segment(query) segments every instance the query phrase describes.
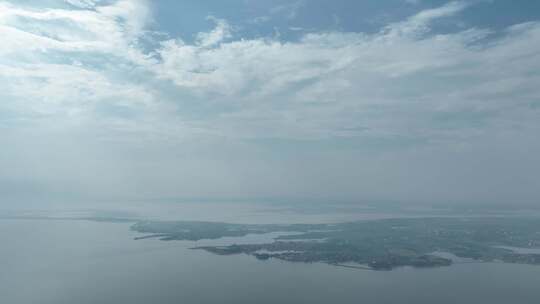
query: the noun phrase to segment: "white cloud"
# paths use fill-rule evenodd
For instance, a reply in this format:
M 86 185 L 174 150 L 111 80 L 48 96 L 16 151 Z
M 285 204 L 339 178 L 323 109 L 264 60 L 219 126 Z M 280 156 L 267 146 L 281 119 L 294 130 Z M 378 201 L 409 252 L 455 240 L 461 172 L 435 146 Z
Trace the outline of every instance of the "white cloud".
M 294 1 L 290 3 L 276 6 L 271 9 L 270 8 L 270 13 L 273 14 L 283 14 L 285 15 L 287 19 L 295 19 L 297 15 L 299 10 L 305 5 L 305 1 L 303 0 L 297 0 L 299 1 Z
M 532 23 L 513 27 L 501 38 L 487 42 L 483 42 L 492 31 L 472 28 L 456 33 L 427 35 L 430 23 L 436 19 L 454 15 L 468 6 L 463 2 L 452 2 L 442 7 L 423 11 L 402 22 L 389 25 L 376 34 L 330 32 L 306 34 L 299 42 L 282 42 L 272 39 L 239 40 L 219 43 L 210 48 L 171 41 L 165 42 L 159 51 L 162 59 L 153 69 L 160 77 L 170 79 L 178 86 L 200 94 L 208 100 L 219 100 L 240 109 L 235 113 L 223 113 L 218 120 L 209 121 L 207 126 L 229 131 L 229 135 L 254 137 L 263 136 L 313 138 L 354 135 L 427 137 L 435 141 L 440 138 L 463 140 L 461 134 L 478 134 L 470 126 L 479 118 L 484 129 L 484 123 L 495 123 L 502 113 L 516 111 L 525 105 L 518 100 L 531 100 L 538 91 L 535 85 L 537 78 L 528 76 L 540 67 L 534 56 L 540 48 L 540 24 Z M 468 110 L 480 112 L 478 117 L 461 123 L 461 133 L 438 121 L 440 115 Z
M 0 33 L 3 39 L 3 46 L 0 50 L 0 78 L 3 84 L 0 96 L 3 100 L 2 108 L 9 108 L 11 112 L 33 117 L 51 115 L 57 120 L 63 114 L 66 120 L 79 120 L 91 114 L 97 104 L 103 102 L 134 107 L 148 104 L 152 99 L 152 90 L 135 85 L 127 79 L 118 78 L 115 74 L 122 65 L 136 67 L 150 59 L 137 47 L 139 38 L 144 34 L 144 26 L 148 10 L 145 4 L 139 1 L 119 1 L 110 5 L 98 5 L 98 1 L 74 1 L 70 4 L 80 4 L 78 9 L 33 9 L 16 6 L 7 2 L 1 2 Z
M 429 26 L 431 22 L 440 18 L 452 16 L 465 9 L 469 5 L 465 2 L 459 1 L 454 1 L 437 8 L 424 10 L 402 22 L 395 23 L 387 26 L 387 35 L 397 36 L 412 35 L 418 35 L 426 33 L 430 30 Z
M 101 0 L 65 0 L 68 4 L 81 8 L 91 8 L 96 6 L 96 4 Z
M 213 21 L 216 23 L 216 27 L 212 31 L 208 32 L 202 32 L 198 33 L 197 38 L 197 44 L 202 47 L 209 47 L 214 46 L 220 43 L 226 39 L 231 38 L 231 28 L 229 24 L 225 20 L 212 17 L 208 17 L 208 19 Z
M 413 138 L 462 137 L 448 126 L 439 126 L 438 117 L 454 111 L 475 110 L 484 122 L 493 123 L 507 112 L 518 111 L 537 96 L 536 77 L 528 76 L 539 68 L 535 55 L 540 47 L 540 25 L 534 22 L 511 27 L 499 38 L 483 43 L 490 30 L 473 29 L 447 34 L 428 34 L 431 22 L 459 13 L 467 7 L 466 2 L 452 2 L 441 7 L 422 11 L 404 21 L 388 25 L 375 34 L 332 32 L 310 33 L 297 42 L 284 42 L 271 38 L 249 39 L 234 39 L 231 27 L 225 20 L 209 17 L 217 24 L 213 30 L 199 33 L 194 43 L 189 44 L 178 39 L 163 41 L 154 54 L 146 54 L 137 42 L 145 33 L 145 26 L 151 17 L 146 2 L 122 0 L 109 5 L 87 0 L 74 10 L 49 9 L 31 10 L 1 1 L 0 32 L 4 38 L 4 47 L 0 50 L 5 92 L 13 101 L 10 108 L 39 113 L 76 113 L 90 115 L 96 104 L 106 102 L 148 111 L 148 106 L 167 109 L 173 105 L 174 97 L 164 97 L 156 85 L 163 87 L 170 79 L 178 93 L 198 104 L 207 104 L 206 110 L 193 125 L 210 133 L 240 138 L 250 137 L 325 138 L 337 136 L 404 136 Z M 475 134 L 471 121 L 462 123 L 463 134 Z M 162 128 L 178 131 L 173 120 L 171 125 L 161 124 Z M 177 113 L 182 117 L 192 117 L 188 109 Z M 145 77 L 144 82 L 134 80 Z
M 510 138 L 513 145 L 536 151 L 540 148 L 531 140 L 540 130 L 540 73 L 540 22 L 532 22 L 516 25 L 494 35 L 490 29 L 471 28 L 447 34 L 431 33 L 431 25 L 439 19 L 457 15 L 468 6 L 462 2 L 452 2 L 439 8 L 423 11 L 401 22 L 390 24 L 373 34 L 332 31 L 307 33 L 297 41 L 284 42 L 274 37 L 242 39 L 225 20 L 217 19 L 214 30 L 197 34 L 194 43 L 183 42 L 180 38 L 154 41 L 158 46 L 149 52 L 140 40 L 146 37 L 150 16 L 147 2 L 121 0 L 109 4 L 96 1 L 71 1 L 72 9 L 35 9 L 0 1 L 0 127 L 5 143 L 13 155 L 35 150 L 34 163 L 22 162 L 13 166 L 11 173 L 23 166 L 27 175 L 38 166 L 45 180 L 52 169 L 41 163 L 40 149 L 54 153 L 46 142 L 57 142 L 57 133 L 65 140 L 60 152 L 70 154 L 69 142 L 85 146 L 80 137 L 91 138 L 92 151 L 106 150 L 99 142 L 128 147 L 101 164 L 102 174 L 119 162 L 126 168 L 106 179 L 119 188 L 129 179 L 134 185 L 132 190 L 153 182 L 146 180 L 130 180 L 137 170 L 156 176 L 166 175 L 164 183 L 154 187 L 172 195 L 182 190 L 194 195 L 206 180 L 218 185 L 215 175 L 227 180 L 232 171 L 244 171 L 246 175 L 237 175 L 237 190 L 233 191 L 222 185 L 221 192 L 240 193 L 245 182 L 267 194 L 280 190 L 293 193 L 292 182 L 302 180 L 305 193 L 327 190 L 348 193 L 375 188 L 389 180 L 406 195 L 435 179 L 442 170 L 427 170 L 411 189 L 399 184 L 414 167 L 408 163 L 421 164 L 425 154 L 434 169 L 447 158 L 461 160 L 460 151 L 478 160 L 492 147 L 513 150 L 503 145 Z M 289 152 L 285 164 L 240 141 L 248 139 L 273 139 L 317 143 L 311 159 L 305 160 Z M 394 152 L 389 156 L 384 153 L 372 163 L 373 155 L 362 159 L 355 147 L 340 155 L 324 155 L 318 149 L 344 138 L 366 149 Z M 65 176 L 75 174 L 94 152 L 80 159 L 76 157 L 64 166 Z M 427 149 L 422 156 L 399 156 L 409 144 Z M 255 181 L 259 171 L 269 172 L 269 186 Z M 10 166 L 12 157 L 0 157 L 3 169 Z M 444 167 L 457 179 L 461 172 L 453 167 Z M 29 138 L 40 138 L 44 143 L 35 147 Z M 364 188 L 358 188 L 354 180 L 368 181 Z M 333 179 L 341 179 L 340 187 L 329 186 Z M 382 168 L 389 173 L 371 179 Z M 176 180 L 188 185 L 179 189 Z M 385 186 L 379 186 L 379 193 L 386 193 Z M 183 176 L 176 167 L 188 170 Z M 145 156 L 131 156 L 133 150 Z M 94 180 L 101 187 L 108 182 Z M 243 166 L 244 158 L 254 158 Z M 482 173 L 470 175 L 480 180 Z M 509 160 L 502 152 L 499 159 Z

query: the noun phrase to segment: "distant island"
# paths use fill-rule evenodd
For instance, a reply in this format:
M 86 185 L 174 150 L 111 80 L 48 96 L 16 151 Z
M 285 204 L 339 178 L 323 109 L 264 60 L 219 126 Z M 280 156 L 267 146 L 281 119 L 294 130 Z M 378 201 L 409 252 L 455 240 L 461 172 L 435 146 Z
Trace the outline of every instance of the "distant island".
M 424 267 L 450 266 L 454 260 L 436 253 L 449 253 L 461 258 L 467 258 L 473 261 L 486 262 L 500 261 L 501 262 L 540 265 L 540 253 L 520 252 L 511 248 L 540 248 L 540 218 L 526 218 L 496 217 L 494 218 L 437 218 L 373 220 L 334 224 L 255 225 L 203 222 L 139 221 L 130 228 L 145 235 L 138 238 L 156 237 L 162 240 L 187 240 L 218 239 L 224 237 L 239 237 L 251 234 L 261 234 L 275 232 L 283 232 L 273 242 L 261 244 L 235 244 L 227 246 L 208 246 L 192 248 L 220 255 L 247 254 L 261 260 L 276 259 L 292 262 L 321 262 L 336 265 L 348 265 L 352 264 L 375 270 L 390 270 L 401 266 Z

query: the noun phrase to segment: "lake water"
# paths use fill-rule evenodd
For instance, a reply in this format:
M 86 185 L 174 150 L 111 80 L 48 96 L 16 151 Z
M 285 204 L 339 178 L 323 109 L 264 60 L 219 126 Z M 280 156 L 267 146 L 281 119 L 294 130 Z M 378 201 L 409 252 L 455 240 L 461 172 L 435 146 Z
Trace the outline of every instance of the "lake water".
M 261 261 L 245 255 L 229 256 L 218 256 L 202 251 L 188 249 L 202 242 L 165 242 L 154 239 L 132 240 L 137 234 L 129 230 L 129 223 L 103 223 L 74 220 L 0 220 L 0 303 L 13 304 L 26 303 L 30 304 L 141 303 L 236 303 L 431 303 L 505 303 L 540 303 L 540 267 L 524 265 L 496 264 L 458 264 L 450 267 L 422 270 L 406 268 L 385 272 L 341 268 L 323 264 L 307 264 L 291 263 L 275 260 Z M 239 240 L 230 239 L 219 242 L 234 242 Z M 250 236 L 249 243 L 259 237 Z

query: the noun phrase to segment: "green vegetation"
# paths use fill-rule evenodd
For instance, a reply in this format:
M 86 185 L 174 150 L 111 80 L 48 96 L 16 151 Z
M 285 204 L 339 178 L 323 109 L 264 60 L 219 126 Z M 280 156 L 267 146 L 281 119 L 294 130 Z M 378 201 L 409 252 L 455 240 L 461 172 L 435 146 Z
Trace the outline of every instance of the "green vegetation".
M 199 247 L 195 248 L 221 255 L 248 254 L 262 260 L 273 258 L 294 262 L 322 262 L 332 264 L 356 263 L 366 265 L 375 270 L 388 270 L 401 266 L 426 267 L 447 266 L 453 263 L 450 259 L 434 255 L 434 252 L 448 252 L 462 258 L 469 258 L 479 261 L 500 261 L 510 263 L 540 264 L 540 254 L 520 254 L 499 246 L 533 248 L 540 247 L 540 219 L 530 218 L 425 218 L 421 219 L 394 219 L 335 224 L 305 225 L 244 225 L 220 223 L 186 222 L 138 222 L 131 228 L 140 232 L 149 233 L 164 240 L 189 240 L 214 239 L 226 236 L 243 236 L 250 233 L 287 232 L 295 231 L 299 234 L 280 236 L 272 243 Z

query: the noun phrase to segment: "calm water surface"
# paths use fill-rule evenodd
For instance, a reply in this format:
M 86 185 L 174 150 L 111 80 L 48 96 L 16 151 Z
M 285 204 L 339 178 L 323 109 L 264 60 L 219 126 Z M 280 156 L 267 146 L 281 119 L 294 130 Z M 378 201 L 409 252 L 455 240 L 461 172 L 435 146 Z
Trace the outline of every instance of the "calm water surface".
M 103 223 L 84 221 L 18 220 L 0 220 L 0 258 L 2 262 L 0 274 L 0 303 L 23 303 L 65 304 L 80 303 L 345 303 L 540 303 L 540 267 L 503 264 L 461 264 L 444 268 L 419 270 L 404 268 L 389 272 L 379 272 L 342 268 L 321 264 L 297 264 L 274 260 L 262 261 L 243 255 L 225 257 L 188 249 L 201 242 L 166 242 L 150 239 L 135 241 L 136 233 L 129 231 L 129 224 Z M 259 236 L 249 236 L 247 242 L 260 240 Z M 226 239 L 220 243 L 237 242 L 241 239 Z

